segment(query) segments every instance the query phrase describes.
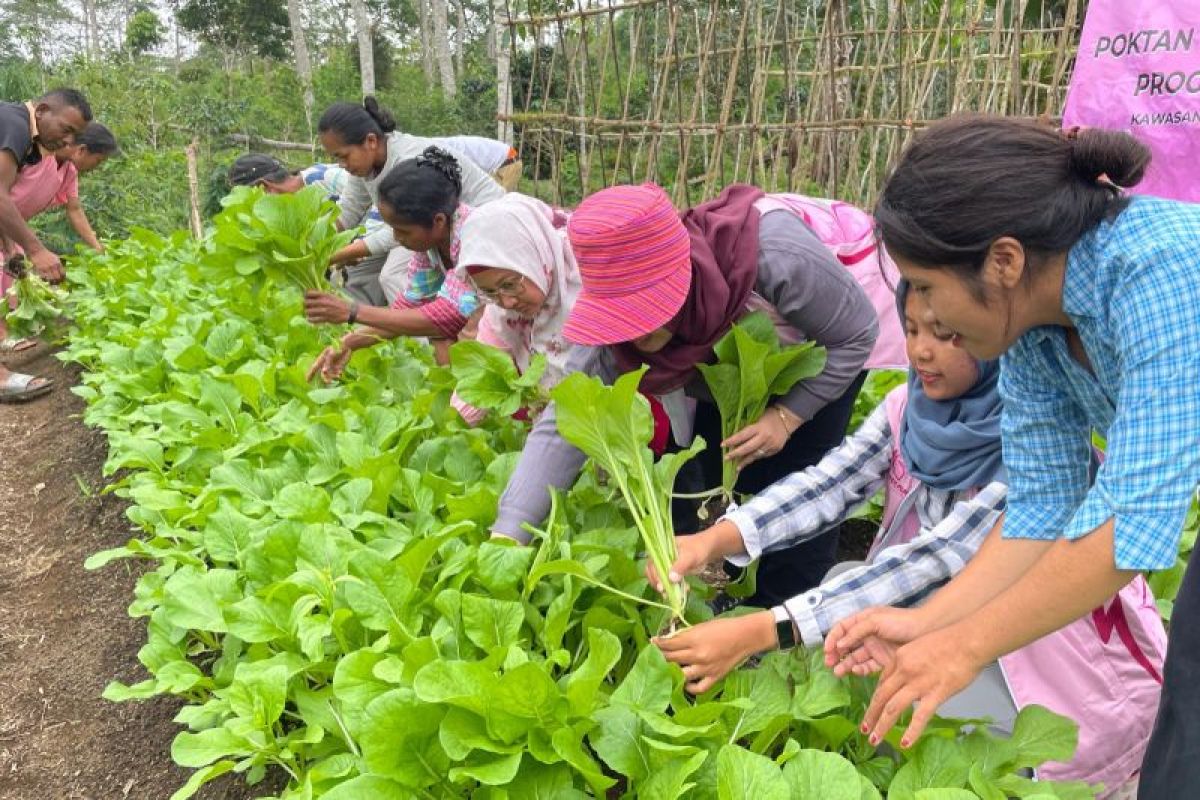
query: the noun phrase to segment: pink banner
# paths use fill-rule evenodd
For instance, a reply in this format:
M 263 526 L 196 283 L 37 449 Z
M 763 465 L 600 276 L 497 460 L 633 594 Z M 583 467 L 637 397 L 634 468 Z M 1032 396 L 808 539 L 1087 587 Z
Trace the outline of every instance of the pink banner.
M 1149 146 L 1155 155 L 1145 178 L 1135 192 L 1200 202 L 1200 0 L 1090 0 L 1064 112 L 1064 128 L 1077 125 L 1128 131 Z

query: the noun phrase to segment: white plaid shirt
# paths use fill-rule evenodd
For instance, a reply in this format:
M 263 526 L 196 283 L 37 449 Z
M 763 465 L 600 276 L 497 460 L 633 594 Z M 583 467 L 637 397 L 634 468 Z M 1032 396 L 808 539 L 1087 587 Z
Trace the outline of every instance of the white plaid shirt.
M 922 526 L 917 536 L 906 544 L 884 548 L 868 564 L 847 571 L 783 604 L 806 646 L 819 646 L 833 625 L 851 614 L 874 605 L 912 605 L 959 573 L 1004 512 L 1006 486 L 994 481 L 976 494 L 935 489 L 920 483 L 914 491 L 913 508 Z M 747 555 L 729 559 L 732 563 L 747 564 L 762 554 L 799 544 L 846 520 L 856 508 L 885 486 L 892 461 L 894 438 L 882 403 L 856 432 L 814 466 L 781 479 L 755 498 L 725 515 L 742 534 Z
M 1069 252 L 1062 304 L 1075 326 L 1092 367 L 1091 373 L 1069 355 L 1064 328 L 1047 326 L 1030 330 L 1003 356 L 1000 389 L 1004 402 L 1003 425 L 1004 460 L 1009 474 L 1010 497 L 1003 535 L 1035 539 L 1080 538 L 1110 519 L 1115 519 L 1115 563 L 1119 569 L 1160 570 L 1175 564 L 1180 534 L 1193 491 L 1200 480 L 1200 206 L 1138 196 L 1116 217 L 1083 236 Z M 1089 489 L 1088 471 L 1090 440 L 1093 430 L 1106 438 L 1106 457 Z

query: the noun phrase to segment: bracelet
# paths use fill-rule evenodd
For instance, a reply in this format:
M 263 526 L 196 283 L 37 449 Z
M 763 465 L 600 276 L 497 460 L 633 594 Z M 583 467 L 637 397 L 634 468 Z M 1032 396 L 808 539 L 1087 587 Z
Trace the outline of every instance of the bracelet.
M 790 436 L 795 430 L 795 428 L 790 428 L 787 416 L 782 408 L 778 406 L 772 406 L 778 415 L 784 427 L 785 432 Z
M 358 301 L 354 300 L 350 303 L 348 315 L 347 324 L 352 324 L 356 323 L 359 309 L 359 305 Z

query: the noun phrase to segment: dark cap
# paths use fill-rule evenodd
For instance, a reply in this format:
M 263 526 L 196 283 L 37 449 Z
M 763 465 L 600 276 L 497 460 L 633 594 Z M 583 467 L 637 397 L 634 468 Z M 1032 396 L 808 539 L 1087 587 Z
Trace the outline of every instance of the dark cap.
M 253 186 L 264 180 L 274 182 L 283 181 L 290 173 L 287 167 L 277 159 L 269 155 L 258 153 L 251 153 L 239 157 L 230 168 L 228 175 L 228 183 L 233 186 Z

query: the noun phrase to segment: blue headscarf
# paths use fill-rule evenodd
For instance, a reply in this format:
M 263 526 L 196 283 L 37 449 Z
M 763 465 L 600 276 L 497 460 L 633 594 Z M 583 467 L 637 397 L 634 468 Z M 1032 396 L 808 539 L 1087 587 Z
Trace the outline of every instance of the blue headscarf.
M 910 367 L 908 377 L 908 399 L 900 434 L 901 454 L 911 475 L 927 485 L 944 490 L 962 490 L 982 487 L 993 481 L 1007 479 L 1002 459 L 1000 426 L 1001 402 L 998 390 L 999 361 L 977 361 L 978 380 L 965 394 L 950 400 L 933 400 L 925 394 L 915 368 Z M 897 303 L 903 325 L 909 284 L 902 279 L 897 288 Z

